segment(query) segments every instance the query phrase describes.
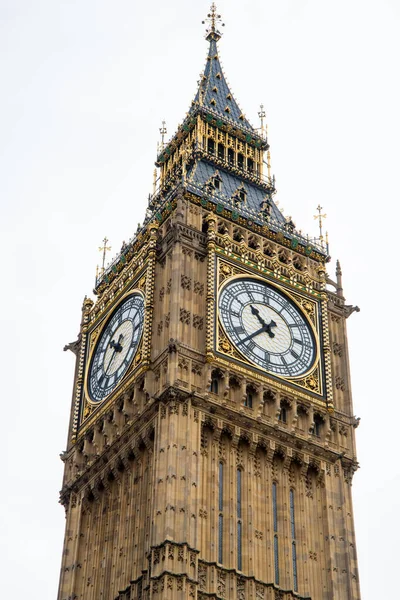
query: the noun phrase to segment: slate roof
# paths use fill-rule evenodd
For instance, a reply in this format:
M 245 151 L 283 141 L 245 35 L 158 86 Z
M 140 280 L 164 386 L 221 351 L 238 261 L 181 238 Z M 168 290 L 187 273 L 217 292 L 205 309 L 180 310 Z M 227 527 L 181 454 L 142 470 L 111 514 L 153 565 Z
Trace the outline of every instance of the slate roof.
M 213 191 L 214 200 L 218 202 L 218 198 L 224 205 L 229 200 L 239 187 L 243 188 L 246 193 L 246 209 L 258 215 L 266 198 L 266 190 L 254 185 L 231 173 L 218 168 L 219 176 L 222 182 L 220 190 Z M 203 190 L 204 186 L 216 172 L 216 166 L 202 159 L 195 163 L 188 173 L 187 186 L 189 190 L 198 195 Z M 271 199 L 271 219 L 283 226 L 287 221 Z
M 214 36 L 209 36 L 209 50 L 206 64 L 203 76 L 189 114 L 194 111 L 195 107 L 200 105 L 219 114 L 224 121 L 230 121 L 256 135 L 257 133 L 250 123 L 245 119 L 241 110 L 233 96 L 227 83 L 223 72 L 218 53 L 217 40 Z M 229 108 L 229 112 L 225 109 Z

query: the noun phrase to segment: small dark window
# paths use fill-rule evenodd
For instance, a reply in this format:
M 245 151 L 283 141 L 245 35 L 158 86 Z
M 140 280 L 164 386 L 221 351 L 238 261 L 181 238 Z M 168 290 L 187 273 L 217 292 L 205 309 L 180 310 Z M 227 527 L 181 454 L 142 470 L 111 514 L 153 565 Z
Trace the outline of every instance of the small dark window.
M 248 170 L 252 172 L 254 169 L 254 163 L 253 159 L 249 158 L 248 159 L 247 163 L 248 169 Z
M 215 177 L 214 180 L 214 186 L 216 190 L 220 190 L 221 188 L 221 180 L 217 177 Z
M 225 158 L 225 148 L 223 144 L 218 144 L 218 158 L 222 160 L 226 159 Z
M 235 155 L 233 149 L 229 148 L 228 148 L 228 161 L 230 165 L 234 164 L 234 159 Z
M 281 409 L 278 420 L 284 423 L 287 423 L 287 411 L 286 407 L 281 407 Z
M 313 432 L 315 436 L 320 437 L 322 432 L 323 420 L 320 415 L 316 414 L 315 416 L 314 414 Z
M 219 382 L 217 377 L 213 377 L 211 381 L 211 392 L 215 394 L 218 394 Z
M 209 138 L 207 143 L 207 147 L 208 151 L 210 154 L 214 154 L 215 150 L 215 141 L 210 138 Z
M 240 190 L 239 193 L 239 198 L 241 202 L 245 202 L 246 200 L 246 194 L 245 190 Z
M 247 390 L 244 404 L 245 407 L 252 408 L 253 406 L 253 396 L 252 392 L 248 391 Z
M 239 168 L 243 169 L 244 167 L 244 158 L 243 154 L 239 153 L 238 156 L 238 164 Z

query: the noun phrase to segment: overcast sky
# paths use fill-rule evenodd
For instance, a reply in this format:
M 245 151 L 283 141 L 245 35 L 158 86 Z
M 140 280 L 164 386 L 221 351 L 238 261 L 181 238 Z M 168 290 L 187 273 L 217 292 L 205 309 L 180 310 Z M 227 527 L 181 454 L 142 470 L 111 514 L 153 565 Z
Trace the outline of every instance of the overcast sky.
M 62 353 L 63 344 L 77 339 L 83 296 L 91 295 L 101 242 L 106 234 L 112 247 L 111 258 L 142 222 L 151 184 L 161 120 L 166 119 L 169 138 L 189 108 L 208 52 L 202 22 L 209 9 L 210 1 L 68 0 L 0 0 L 0 169 L 2 275 L 1 306 L 2 422 L 1 449 L 3 458 L 0 503 L 2 598 L 29 596 L 30 600 L 55 600 L 64 531 L 64 509 L 57 503 L 63 468 L 58 454 L 65 449 L 74 367 L 73 353 Z M 357 435 L 360 469 L 355 475 L 353 488 L 360 572 L 363 600 L 393 597 L 398 586 L 398 556 L 400 471 L 398 457 L 398 344 L 399 334 L 397 260 L 399 183 L 398 178 L 400 126 L 399 111 L 400 3 L 394 0 L 222 0 L 217 4 L 226 25 L 219 47 L 224 70 L 238 103 L 255 127 L 260 103 L 266 108 L 273 171 L 276 176 L 279 205 L 304 232 L 317 236 L 316 205 L 322 204 L 329 233 L 333 275 L 336 258 L 341 260 L 346 301 L 362 309 L 348 319 L 354 410 L 361 420 Z

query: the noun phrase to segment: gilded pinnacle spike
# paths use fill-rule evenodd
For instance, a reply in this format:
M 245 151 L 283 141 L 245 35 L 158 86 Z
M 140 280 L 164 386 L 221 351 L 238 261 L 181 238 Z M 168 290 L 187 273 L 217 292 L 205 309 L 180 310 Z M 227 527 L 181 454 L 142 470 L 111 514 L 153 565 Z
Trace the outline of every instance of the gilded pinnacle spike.
M 162 122 L 162 126 L 159 130 L 161 135 L 161 152 L 164 148 L 164 137 L 167 133 L 166 123 L 164 119 Z
M 103 254 L 102 259 L 102 263 L 101 274 L 104 273 L 105 267 L 105 263 L 106 255 L 107 251 L 111 251 L 111 246 L 107 246 L 107 244 L 109 241 L 106 236 L 103 240 L 103 246 L 98 248 Z
M 324 217 L 325 219 L 327 215 L 326 214 L 322 214 L 323 207 L 319 204 L 316 209 L 317 210 L 319 214 L 318 215 L 314 215 L 314 219 L 318 219 L 319 221 L 320 236 L 319 237 L 320 241 L 323 241 L 322 226 L 322 220 Z
M 154 169 L 153 174 L 153 194 L 157 193 L 156 192 L 157 182 L 157 169 Z
M 210 12 L 208 14 L 206 19 L 201 24 L 209 23 L 209 27 L 206 31 L 207 34 L 206 39 L 209 40 L 214 39 L 217 41 L 220 39 L 221 35 L 216 26 L 218 22 L 221 22 L 221 14 L 220 16 L 217 12 L 216 4 L 213 2 L 210 8 Z M 221 24 L 222 27 L 226 24 L 222 23 Z
M 270 181 L 271 179 L 271 157 L 269 149 L 267 152 L 267 167 L 268 177 Z
M 265 113 L 263 104 L 260 105 L 260 110 L 258 113 L 258 115 L 260 119 L 260 129 L 263 135 L 264 131 L 264 120 L 266 116 L 266 113 Z

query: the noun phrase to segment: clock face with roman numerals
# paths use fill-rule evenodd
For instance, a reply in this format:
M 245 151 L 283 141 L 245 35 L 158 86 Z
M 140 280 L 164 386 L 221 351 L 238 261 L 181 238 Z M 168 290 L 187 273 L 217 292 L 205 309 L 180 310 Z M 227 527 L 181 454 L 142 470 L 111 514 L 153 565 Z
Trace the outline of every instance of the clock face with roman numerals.
M 301 376 L 308 372 L 314 364 L 316 356 L 316 339 L 310 324 L 294 301 L 276 288 L 260 280 L 245 277 L 232 280 L 225 284 L 219 296 L 219 315 L 226 334 L 237 350 L 246 358 L 260 368 L 273 374 L 287 378 L 293 378 Z
M 92 401 L 100 402 L 113 391 L 122 379 L 136 354 L 143 330 L 144 316 L 144 300 L 142 294 L 137 292 L 124 299 L 114 312 L 106 324 L 97 343 L 90 363 L 88 381 L 88 392 Z

